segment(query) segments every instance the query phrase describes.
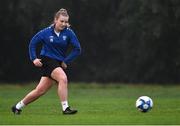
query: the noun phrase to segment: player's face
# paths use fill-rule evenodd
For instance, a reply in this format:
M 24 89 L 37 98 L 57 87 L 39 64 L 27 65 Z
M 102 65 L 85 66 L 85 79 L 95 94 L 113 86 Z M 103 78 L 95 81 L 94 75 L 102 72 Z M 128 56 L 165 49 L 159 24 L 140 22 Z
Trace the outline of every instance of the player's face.
M 58 33 L 59 32 L 65 28 L 66 26 L 67 28 L 69 18 L 70 17 L 61 15 L 57 18 L 56 18 L 54 22 L 55 22 L 55 29 Z

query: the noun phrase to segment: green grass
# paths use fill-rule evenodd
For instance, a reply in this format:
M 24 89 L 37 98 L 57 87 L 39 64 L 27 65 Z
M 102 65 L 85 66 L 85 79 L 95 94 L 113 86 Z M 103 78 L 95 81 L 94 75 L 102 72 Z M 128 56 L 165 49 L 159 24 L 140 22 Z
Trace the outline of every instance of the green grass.
M 137 125 L 141 124 L 146 125 L 152 124 L 151 125 L 157 124 L 166 125 L 175 125 L 180 124 L 180 86 L 178 85 L 167 86 L 159 85 L 146 85 L 140 84 L 136 85 L 130 84 L 104 84 L 106 85 L 98 84 L 93 84 L 83 83 L 79 84 L 75 83 L 69 83 L 69 104 L 73 107 L 78 109 L 78 114 L 74 115 L 62 115 L 60 103 L 57 94 L 55 85 L 49 92 L 36 101 L 32 103 L 24 108 L 22 114 L 18 116 L 12 114 L 10 110 L 11 106 L 17 102 L 36 86 L 35 84 L 18 85 L 2 84 L 0 86 L 0 124 L 29 124 L 27 125 L 36 124 L 71 124 L 85 124 L 89 125 L 96 124 L 130 124 Z M 142 95 L 147 95 L 151 97 L 154 102 L 154 106 L 152 110 L 147 113 L 142 113 L 138 111 L 135 107 L 135 102 L 137 98 Z

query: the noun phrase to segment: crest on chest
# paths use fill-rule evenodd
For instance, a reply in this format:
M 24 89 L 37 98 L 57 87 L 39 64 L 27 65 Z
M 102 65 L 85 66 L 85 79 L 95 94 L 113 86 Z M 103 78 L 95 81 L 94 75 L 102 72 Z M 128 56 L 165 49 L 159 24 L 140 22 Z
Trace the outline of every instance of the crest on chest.
M 49 41 L 52 42 L 54 41 L 54 36 L 49 36 Z
M 63 35 L 62 37 L 65 42 L 67 38 L 67 36 Z

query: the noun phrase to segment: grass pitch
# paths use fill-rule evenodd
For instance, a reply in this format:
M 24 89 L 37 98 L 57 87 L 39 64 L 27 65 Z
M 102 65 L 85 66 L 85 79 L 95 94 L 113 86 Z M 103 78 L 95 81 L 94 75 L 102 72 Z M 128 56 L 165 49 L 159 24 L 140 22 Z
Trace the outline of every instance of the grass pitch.
M 15 85 L 7 84 L 0 84 L 0 125 L 4 124 L 8 125 L 15 124 L 19 125 L 22 124 L 32 125 L 34 124 L 39 125 L 43 125 L 47 124 L 51 125 L 55 124 L 62 125 L 66 124 L 73 125 L 95 125 L 93 124 L 102 125 L 111 125 L 115 124 L 122 125 L 120 124 L 127 125 L 176 125 L 180 124 L 180 85 L 165 86 L 161 85 L 150 85 L 140 84 L 136 85 L 130 84 L 107 84 L 81 83 L 69 83 L 69 104 L 74 108 L 78 108 L 78 114 L 74 115 L 62 115 L 61 107 L 57 93 L 56 86 L 50 89 L 49 92 L 36 101 L 30 104 L 24 108 L 22 114 L 17 116 L 12 113 L 10 109 L 12 105 L 13 105 L 21 99 L 30 91 L 37 85 L 33 84 L 20 85 L 14 84 Z M 154 105 L 152 110 L 146 113 L 142 113 L 138 111 L 135 107 L 135 102 L 138 97 L 143 95 L 146 95 L 151 97 L 153 99 Z

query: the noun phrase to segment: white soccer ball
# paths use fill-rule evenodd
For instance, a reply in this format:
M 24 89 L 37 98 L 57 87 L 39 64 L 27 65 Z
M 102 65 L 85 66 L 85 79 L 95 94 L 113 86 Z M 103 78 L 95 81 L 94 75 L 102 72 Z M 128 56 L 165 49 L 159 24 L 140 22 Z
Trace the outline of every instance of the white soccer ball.
M 148 112 L 151 108 L 152 110 L 153 104 L 153 102 L 151 98 L 147 96 L 143 96 L 139 97 L 136 101 L 136 107 L 139 111 L 144 112 Z

